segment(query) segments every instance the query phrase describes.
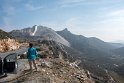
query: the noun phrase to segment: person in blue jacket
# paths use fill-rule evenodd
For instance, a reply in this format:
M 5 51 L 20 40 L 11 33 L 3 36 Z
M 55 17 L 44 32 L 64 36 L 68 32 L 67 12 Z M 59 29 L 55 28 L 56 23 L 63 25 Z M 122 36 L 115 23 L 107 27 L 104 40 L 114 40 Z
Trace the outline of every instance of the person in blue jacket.
M 29 63 L 30 68 L 31 72 L 33 68 L 32 69 L 32 64 L 33 64 L 37 72 L 37 67 L 36 63 L 37 53 L 36 48 L 34 48 L 32 43 L 29 43 L 29 48 L 28 49 L 27 56 Z

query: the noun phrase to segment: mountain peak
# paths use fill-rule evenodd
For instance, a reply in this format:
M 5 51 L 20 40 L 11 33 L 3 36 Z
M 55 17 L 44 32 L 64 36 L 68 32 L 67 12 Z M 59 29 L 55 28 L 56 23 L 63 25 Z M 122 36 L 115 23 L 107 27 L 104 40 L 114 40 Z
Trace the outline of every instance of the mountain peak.
M 68 31 L 68 29 L 67 28 L 63 29 Z
M 71 34 L 69 33 L 72 33 L 66 28 L 62 30 L 62 32 L 67 33 Z
M 69 31 L 66 27 L 63 31 L 67 31 L 68 32 Z

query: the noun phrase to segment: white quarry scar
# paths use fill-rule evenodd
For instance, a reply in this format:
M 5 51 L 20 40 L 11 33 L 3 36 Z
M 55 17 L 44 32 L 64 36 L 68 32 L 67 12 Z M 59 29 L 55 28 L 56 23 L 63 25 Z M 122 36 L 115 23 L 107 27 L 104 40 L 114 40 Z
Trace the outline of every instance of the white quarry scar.
M 32 32 L 32 36 L 34 36 L 37 30 L 37 26 L 35 26 L 35 29 L 33 33 Z

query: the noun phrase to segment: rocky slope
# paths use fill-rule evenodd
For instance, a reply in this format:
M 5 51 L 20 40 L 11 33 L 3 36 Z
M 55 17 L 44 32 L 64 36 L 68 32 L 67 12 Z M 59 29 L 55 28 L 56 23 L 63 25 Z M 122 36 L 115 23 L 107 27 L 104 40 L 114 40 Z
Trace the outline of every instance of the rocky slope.
M 117 83 L 110 77 L 109 79 L 105 79 L 90 72 L 86 69 L 82 68 L 81 69 L 78 65 L 82 64 L 80 59 L 76 59 L 76 58 L 71 59 L 70 57 L 74 57 L 69 55 L 68 54 L 65 48 L 67 46 L 65 46 L 60 43 L 53 41 L 44 40 L 44 41 L 41 42 L 41 41 L 34 42 L 34 47 L 35 45 L 38 51 L 38 55 L 39 59 L 37 61 L 38 68 L 38 72 L 35 72 L 35 70 L 31 73 L 29 70 L 28 60 L 24 59 L 25 57 L 26 59 L 26 55 L 24 54 L 21 55 L 19 61 L 18 59 L 19 64 L 18 73 L 14 75 L 13 74 L 9 74 L 7 78 L 1 79 L 0 78 L 0 82 L 21 83 Z M 97 70 L 99 71 L 98 68 Z M 91 70 L 93 70 L 92 68 Z
M 19 42 L 17 40 L 8 38 L 9 39 L 1 39 L 0 42 L 0 52 L 4 52 L 12 50 L 15 50 L 19 48 Z
M 29 69 L 28 62 L 29 61 L 21 59 L 20 62 L 24 64 L 20 65 L 20 70 L 19 70 L 21 73 L 12 77 L 12 74 L 6 78 L 4 78 L 1 80 L 0 81 L 1 82 L 14 83 L 18 83 L 16 82 L 21 83 L 95 83 L 93 79 L 91 77 L 89 72 L 85 70 L 74 67 L 76 66 L 69 65 L 72 63 L 63 60 L 63 59 L 56 58 L 54 59 L 44 59 L 37 61 L 38 69 L 38 71 L 33 70 L 33 72 L 31 72 L 27 69 Z
M 38 51 L 38 53 L 39 59 L 37 61 L 38 71 L 33 70 L 33 72 L 30 72 L 29 69 L 28 60 L 23 58 L 22 56 L 24 55 L 21 55 L 20 59 L 18 61 L 18 73 L 13 75 L 14 74 L 8 74 L 8 77 L 1 79 L 0 78 L 0 82 L 15 83 L 94 83 L 96 82 L 92 79 L 91 74 L 88 70 L 80 69 L 78 66 L 78 61 L 72 61 L 70 62 L 67 58 L 67 56 L 64 50 L 62 50 L 62 45 L 60 43 L 52 41 L 46 41 L 46 40 L 39 43 L 34 43 Z M 79 62 L 80 64 L 80 61 Z
M 10 36 L 10 34 L 2 30 L 0 30 L 0 52 L 10 51 L 11 50 L 15 50 L 19 48 L 19 44 L 17 40 L 13 39 L 12 38 L 14 37 Z

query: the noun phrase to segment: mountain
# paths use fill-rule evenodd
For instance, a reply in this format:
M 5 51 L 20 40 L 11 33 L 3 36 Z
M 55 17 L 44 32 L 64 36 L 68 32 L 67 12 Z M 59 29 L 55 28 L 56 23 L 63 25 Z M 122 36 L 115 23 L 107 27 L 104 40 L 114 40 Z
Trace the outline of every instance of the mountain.
M 97 77 L 106 79 L 106 76 L 108 80 L 109 78 L 109 77 L 117 81 L 117 83 L 122 83 L 124 82 L 123 75 L 124 77 L 123 71 L 120 70 L 122 70 L 124 66 L 123 67 L 124 62 L 124 58 L 121 57 L 116 53 L 113 51 L 118 51 L 118 53 L 122 53 L 124 49 L 123 48 L 117 49 L 119 46 L 116 46 L 110 43 L 106 42 L 103 41 L 97 38 L 93 37 L 88 38 L 84 36 L 80 35 L 78 35 L 72 34 L 67 28 L 61 31 L 57 31 L 57 33 L 63 37 L 68 41 L 69 41 L 71 45 L 71 49 L 69 48 L 67 49 L 69 54 L 73 56 L 75 58 L 77 58 L 81 60 L 83 62 L 80 65 L 80 67 L 84 67 L 83 68 L 88 70 L 94 74 L 98 76 Z M 106 81 L 105 83 L 107 83 Z M 120 82 L 121 81 L 123 82 Z
M 124 40 L 116 40 L 118 41 L 113 41 L 113 43 L 119 43 L 124 44 Z
M 17 38 L 25 39 L 30 40 L 40 40 L 44 39 L 49 40 L 53 40 L 61 43 L 67 46 L 70 46 L 70 43 L 58 34 L 53 30 L 50 28 L 44 26 L 40 26 L 34 25 L 36 26 L 26 28 L 19 30 L 14 30 L 10 32 L 11 35 Z
M 108 43 L 115 47 L 119 48 L 124 47 L 124 44 L 122 43 L 110 43 L 110 42 Z
M 111 54 L 111 50 L 115 48 L 115 47 L 106 42 L 103 41 L 99 39 L 94 37 L 88 38 L 81 35 L 77 35 L 73 34 L 69 31 L 66 29 L 68 28 L 65 29 L 61 31 L 57 31 L 57 33 L 63 37 L 68 41 L 69 41 L 72 47 L 86 54 L 87 55 L 93 56 L 94 55 L 100 55 L 98 56 L 102 55 L 106 55 Z
M 94 37 L 91 37 L 87 39 L 90 41 L 88 41 L 90 45 L 99 50 L 106 51 L 110 51 L 110 50 L 115 48 L 115 47 L 106 42 L 103 41 L 99 39 Z
M 0 39 L 12 38 L 11 37 L 13 36 L 10 36 L 10 34 L 0 29 Z
M 124 47 L 122 47 L 120 48 L 114 50 L 115 53 L 124 57 Z

